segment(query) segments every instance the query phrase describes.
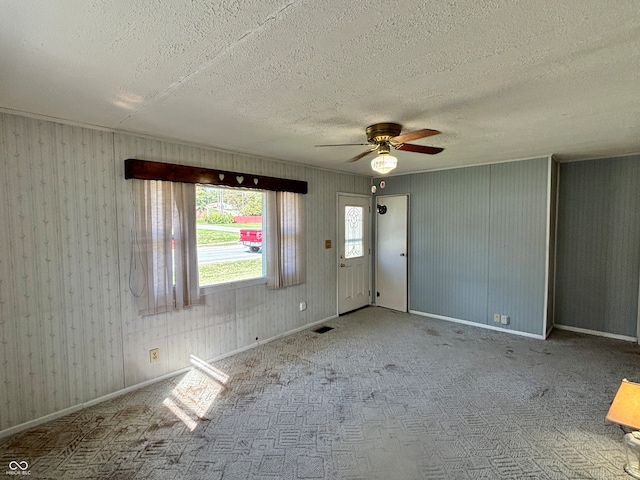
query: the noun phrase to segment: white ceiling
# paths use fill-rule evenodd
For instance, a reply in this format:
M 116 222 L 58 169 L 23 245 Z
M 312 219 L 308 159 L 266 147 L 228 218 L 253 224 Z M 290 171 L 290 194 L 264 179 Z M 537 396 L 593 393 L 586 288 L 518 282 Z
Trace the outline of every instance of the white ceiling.
M 640 5 L 637 0 L 476 0 L 472 1 L 280 0 L 179 1 L 87 0 L 50 1 L 0 0 L 0 107 L 4 111 L 42 115 L 61 120 L 156 136 L 354 173 L 372 174 L 367 158 L 351 164 L 344 161 L 365 150 L 363 146 L 313 148 L 316 144 L 365 142 L 365 126 L 378 122 L 401 122 L 404 132 L 427 127 L 443 133 L 414 143 L 444 147 L 446 151 L 434 156 L 398 151 L 399 173 L 556 154 L 561 161 L 640 152 Z

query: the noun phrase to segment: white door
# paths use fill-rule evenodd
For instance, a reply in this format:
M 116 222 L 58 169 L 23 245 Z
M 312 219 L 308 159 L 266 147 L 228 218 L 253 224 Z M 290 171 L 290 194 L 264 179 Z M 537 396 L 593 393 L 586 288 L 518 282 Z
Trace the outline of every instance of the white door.
M 339 194 L 338 199 L 338 315 L 366 306 L 370 304 L 370 244 L 369 240 L 370 232 L 370 197 Z
M 408 195 L 397 195 L 395 196 L 377 196 L 376 203 L 376 305 L 400 311 L 406 312 L 408 304 Z

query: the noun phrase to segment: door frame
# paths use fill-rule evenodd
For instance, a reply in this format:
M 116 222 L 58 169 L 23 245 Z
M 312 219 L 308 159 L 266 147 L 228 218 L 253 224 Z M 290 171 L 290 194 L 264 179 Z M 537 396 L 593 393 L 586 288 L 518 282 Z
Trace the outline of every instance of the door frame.
M 372 294 L 373 296 L 372 279 L 373 260 L 372 251 L 372 224 L 371 219 L 372 211 L 371 207 L 372 199 L 371 195 L 342 192 L 336 192 L 336 205 L 335 209 L 336 215 L 336 246 L 335 254 L 336 282 L 336 315 L 340 317 L 340 265 L 341 261 L 340 256 L 340 240 L 339 236 L 340 230 L 340 197 L 354 197 L 362 199 L 366 199 L 369 206 L 369 228 L 364 231 L 368 245 L 368 264 L 369 262 L 368 275 L 369 297 L 368 305 L 372 305 Z
M 410 219 L 411 197 L 409 193 L 398 193 L 396 194 L 382 194 L 378 195 L 374 198 L 377 207 L 378 198 L 391 197 L 406 197 L 406 282 L 406 312 L 410 312 L 410 295 L 411 261 L 410 257 L 411 247 L 411 237 L 410 232 L 411 224 Z M 375 283 L 372 293 L 376 306 L 377 304 L 378 278 L 378 258 L 379 254 L 378 241 L 379 228 L 378 223 L 378 213 L 374 209 L 372 214 L 375 216 L 375 221 L 373 224 L 375 231 L 375 254 L 372 260 L 373 264 Z
M 640 280 L 639 283 L 638 301 L 637 308 L 637 325 L 636 342 L 639 346 L 640 344 Z

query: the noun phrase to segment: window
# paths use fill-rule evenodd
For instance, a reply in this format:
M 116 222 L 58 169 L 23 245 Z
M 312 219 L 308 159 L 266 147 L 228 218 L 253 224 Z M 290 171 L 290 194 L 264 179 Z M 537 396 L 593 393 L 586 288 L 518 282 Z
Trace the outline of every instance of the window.
M 357 258 L 363 256 L 363 208 L 358 206 L 353 206 L 347 205 L 345 208 L 345 247 L 344 245 L 345 258 Z
M 241 280 L 264 277 L 265 271 L 263 233 L 263 217 L 264 191 L 215 187 L 203 185 L 197 185 L 195 191 L 198 269 L 198 275 L 200 287 Z
M 132 179 L 131 251 L 129 277 L 130 291 L 136 299 L 140 315 L 155 314 L 201 304 L 200 288 L 234 281 L 266 278 L 267 289 L 278 289 L 306 282 L 306 237 L 304 196 L 307 192 L 307 183 L 303 181 L 219 171 L 210 169 L 132 159 L 125 162 L 125 179 Z M 223 256 L 233 247 L 243 250 L 238 257 Z M 197 184 L 206 180 L 211 178 L 211 184 Z M 246 186 L 235 186 L 246 181 Z

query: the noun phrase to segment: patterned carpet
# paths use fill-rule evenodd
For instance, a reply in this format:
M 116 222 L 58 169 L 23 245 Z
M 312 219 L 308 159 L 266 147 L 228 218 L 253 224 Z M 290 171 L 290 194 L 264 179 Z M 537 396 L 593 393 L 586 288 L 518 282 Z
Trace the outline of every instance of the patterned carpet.
M 327 323 L 334 329 L 322 334 L 308 330 L 208 365 L 194 358 L 192 371 L 21 433 L 0 440 L 0 476 L 16 473 L 27 464 L 30 478 L 149 479 L 396 479 L 625 479 L 621 428 L 603 420 L 622 377 L 640 381 L 640 349 L 636 344 L 558 331 L 546 342 L 370 307 Z

